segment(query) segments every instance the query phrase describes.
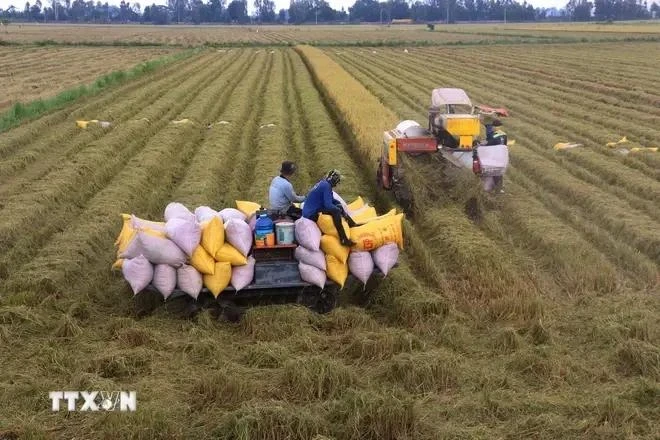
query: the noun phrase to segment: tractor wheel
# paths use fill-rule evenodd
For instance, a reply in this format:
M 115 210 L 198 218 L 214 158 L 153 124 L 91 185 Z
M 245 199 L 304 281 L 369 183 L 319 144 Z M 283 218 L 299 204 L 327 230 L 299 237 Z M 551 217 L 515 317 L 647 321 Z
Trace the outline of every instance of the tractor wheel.
M 382 159 L 380 159 L 377 169 L 376 174 L 376 183 L 378 188 L 384 188 L 383 182 L 382 167 Z
M 337 301 L 337 297 L 334 291 L 324 289 L 319 293 L 314 309 L 317 313 L 323 314 L 327 313 L 331 311 L 336 307 Z
M 395 198 L 406 214 L 412 214 L 413 202 L 412 194 L 405 180 L 403 169 L 400 167 L 396 167 L 392 173 L 392 188 Z

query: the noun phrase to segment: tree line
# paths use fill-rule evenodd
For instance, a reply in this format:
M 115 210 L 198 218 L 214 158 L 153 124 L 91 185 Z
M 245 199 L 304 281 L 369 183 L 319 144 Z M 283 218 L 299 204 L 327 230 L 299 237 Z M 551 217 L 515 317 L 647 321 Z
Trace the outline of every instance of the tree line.
M 160 24 L 176 23 L 290 23 L 294 24 L 311 23 L 355 22 L 390 23 L 399 20 L 425 23 L 434 22 L 481 21 L 538 21 L 552 18 L 577 21 L 645 19 L 660 14 L 658 4 L 654 2 L 650 8 L 645 0 L 570 0 L 561 11 L 534 7 L 525 1 L 521 3 L 515 0 L 390 0 L 386 1 L 368 0 L 358 0 L 347 10 L 334 10 L 326 0 L 291 0 L 289 8 L 276 11 L 274 0 L 253 0 L 254 14 L 248 15 L 248 0 L 169 0 L 167 5 L 153 5 L 143 7 L 138 3 L 132 3 L 122 0 L 118 6 L 91 0 L 51 0 L 45 4 L 38 0 L 26 2 L 23 8 L 12 6 L 4 10 L 0 9 L 0 17 L 4 20 L 47 22 L 119 23 L 135 22 Z

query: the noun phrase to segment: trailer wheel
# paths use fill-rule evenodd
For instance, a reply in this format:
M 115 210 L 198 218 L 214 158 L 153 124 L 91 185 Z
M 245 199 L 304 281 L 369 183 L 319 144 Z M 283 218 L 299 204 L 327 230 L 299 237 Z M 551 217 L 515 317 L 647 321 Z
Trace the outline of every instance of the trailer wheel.
M 327 290 L 322 290 L 319 294 L 318 298 L 314 307 L 314 310 L 321 314 L 327 313 L 333 310 L 336 306 L 337 301 L 337 297 L 335 293 L 331 291 Z

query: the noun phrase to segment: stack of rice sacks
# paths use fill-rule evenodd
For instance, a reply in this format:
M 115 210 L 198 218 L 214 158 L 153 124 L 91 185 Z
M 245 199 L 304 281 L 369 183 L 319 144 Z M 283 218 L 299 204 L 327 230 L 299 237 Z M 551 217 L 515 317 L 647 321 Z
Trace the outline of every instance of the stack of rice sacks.
M 124 224 L 115 244 L 118 248 L 117 261 L 112 267 L 119 268 L 135 294 L 146 288 L 150 283 L 167 299 L 176 287 L 196 299 L 204 286 L 217 298 L 230 284 L 238 291 L 251 283 L 254 275 L 254 258 L 248 257 L 252 244 L 252 232 L 248 223 L 249 212 L 228 208 L 218 212 L 206 206 L 198 207 L 193 213 L 180 203 L 170 203 L 164 211 L 165 222 L 154 222 L 140 219 L 132 215 L 123 214 Z
M 365 203 L 361 196 L 354 201 L 344 207 L 353 220 L 362 226 L 350 228 L 350 238 L 357 244 L 352 247 L 349 255 L 348 264 L 351 273 L 366 285 L 373 271 L 375 265 L 386 276 L 398 260 L 400 250 L 403 249 L 403 213 L 397 214 L 395 208 L 379 217 L 374 208 Z
M 403 214 L 398 214 L 393 210 L 379 217 L 375 209 L 364 202 L 361 196 L 349 205 L 335 192 L 333 197 L 340 202 L 344 208 L 355 221 L 363 226 L 350 228 L 345 220 L 341 220 L 346 233 L 357 245 L 351 249 L 341 245 L 338 234 L 331 217 L 327 215 L 320 215 L 317 223 L 303 218 L 295 222 L 296 239 L 299 245 L 296 252 L 301 278 L 305 281 L 320 287 L 325 285 L 326 277 L 343 287 L 350 272 L 365 285 L 371 276 L 376 265 L 385 276 L 396 263 L 403 243 L 401 226 Z
M 304 218 L 299 218 L 294 224 L 295 237 L 298 245 L 295 251 L 295 257 L 299 263 L 299 270 L 301 278 L 304 281 L 322 288 L 324 287 L 327 279 L 326 271 L 327 267 L 325 254 L 320 249 L 322 236 L 317 224 L 311 220 Z

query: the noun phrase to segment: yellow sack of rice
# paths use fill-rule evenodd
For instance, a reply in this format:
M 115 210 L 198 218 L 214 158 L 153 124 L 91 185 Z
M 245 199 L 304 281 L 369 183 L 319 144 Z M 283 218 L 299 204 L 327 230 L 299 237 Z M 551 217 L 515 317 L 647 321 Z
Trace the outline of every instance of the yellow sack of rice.
M 247 257 L 245 256 L 239 251 L 229 243 L 224 243 L 222 247 L 216 252 L 215 256 L 215 260 L 219 262 L 225 262 L 229 263 L 233 266 L 243 266 L 247 264 Z
M 321 239 L 321 249 L 326 256 L 330 255 L 342 263 L 346 263 L 350 252 L 349 248 L 341 245 L 340 240 L 336 237 L 329 235 L 324 235 Z
M 364 209 L 360 209 L 357 213 L 351 214 L 351 218 L 357 223 L 365 223 L 379 216 L 378 215 L 375 208 L 369 206 Z
M 396 209 L 392 209 L 386 213 L 382 215 L 369 218 L 362 222 L 363 223 L 368 223 L 376 220 L 380 220 L 384 218 L 396 216 Z
M 201 224 L 202 231 L 201 238 L 201 244 L 207 252 L 212 256 L 216 254 L 225 242 L 225 231 L 223 223 L 220 217 L 214 216 L 209 220 Z
M 259 209 L 261 208 L 261 205 L 257 203 L 248 201 L 235 201 L 238 210 L 242 212 L 248 219 L 252 215 Z
M 202 245 L 198 245 L 195 249 L 193 253 L 190 258 L 190 264 L 198 271 L 203 274 L 212 275 L 214 274 L 215 266 L 215 260 L 213 256 L 208 253 Z
M 203 275 L 203 280 L 205 287 L 209 289 L 216 299 L 219 296 L 221 292 L 227 288 L 231 280 L 232 273 L 231 264 L 224 262 L 215 262 L 214 275 Z
M 361 208 L 366 204 L 360 195 L 357 199 L 352 202 L 347 204 L 347 207 L 348 211 L 356 211 Z
M 131 222 L 131 214 L 121 214 L 123 221 L 122 229 L 120 231 L 114 244 L 118 249 L 118 254 L 123 253 L 130 242 L 135 236 L 136 231 Z
M 323 234 L 333 236 L 338 238 L 339 236 L 336 227 L 335 227 L 331 216 L 326 214 L 320 214 L 316 224 L 320 227 L 319 228 Z M 348 223 L 342 217 L 342 224 L 347 236 L 349 236 L 350 230 Z
M 327 277 L 336 283 L 343 288 L 349 273 L 348 263 L 344 262 L 343 263 L 331 255 L 326 255 Z
M 358 251 L 372 251 L 387 243 L 396 243 L 400 249 L 403 249 L 403 229 L 402 225 L 403 217 L 403 213 L 398 215 L 388 216 L 375 220 L 369 222 L 359 227 L 351 228 L 350 238 L 357 244 L 352 249 Z

